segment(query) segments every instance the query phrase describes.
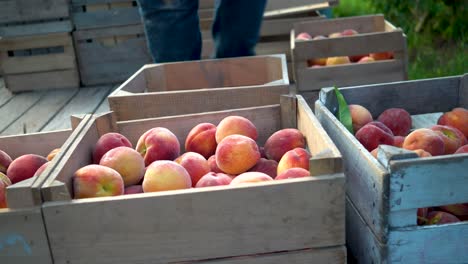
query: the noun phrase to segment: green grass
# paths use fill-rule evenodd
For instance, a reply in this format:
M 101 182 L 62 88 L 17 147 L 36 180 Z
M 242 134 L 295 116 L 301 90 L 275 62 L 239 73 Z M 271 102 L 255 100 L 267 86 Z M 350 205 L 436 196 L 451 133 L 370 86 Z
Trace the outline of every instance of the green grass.
M 442 41 L 440 36 L 429 35 L 428 33 L 416 33 L 412 27 L 408 30 L 406 30 L 409 62 L 408 71 L 408 75 L 410 79 L 432 78 L 446 76 L 459 75 L 468 72 L 468 52 L 467 48 L 468 36 L 463 36 L 457 41 Z M 354 16 L 380 13 L 371 4 L 371 0 L 341 0 L 338 6 L 333 9 L 333 17 L 339 17 Z M 398 21 L 389 21 L 393 24 L 398 27 Z

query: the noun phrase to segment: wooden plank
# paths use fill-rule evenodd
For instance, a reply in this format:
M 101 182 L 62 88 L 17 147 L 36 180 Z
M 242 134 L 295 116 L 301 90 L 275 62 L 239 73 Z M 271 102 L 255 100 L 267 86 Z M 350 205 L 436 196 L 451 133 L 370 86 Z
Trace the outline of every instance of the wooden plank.
M 10 135 L 35 132 L 41 131 L 44 126 L 59 112 L 78 91 L 78 89 L 66 89 L 68 90 L 50 91 L 43 95 L 38 102 L 22 114 L 21 118 L 12 123 L 7 128 L 2 131 L 2 135 Z
M 292 179 L 284 182 L 261 183 L 232 188 L 214 187 L 209 190 L 197 189 L 136 195 L 131 199 L 120 197 L 99 200 L 91 199 L 76 200 L 71 203 L 45 203 L 43 210 L 54 261 L 64 264 L 67 260 L 79 263 L 88 263 L 96 260 L 98 255 L 100 263 L 126 263 L 138 261 L 156 261 L 160 263 L 231 256 L 235 255 L 263 253 L 294 249 L 299 245 L 306 248 L 310 247 L 333 246 L 344 243 L 344 229 L 339 222 L 344 219 L 342 199 L 344 194 L 342 176 L 332 175 L 319 178 Z M 106 236 L 95 237 L 104 226 L 95 225 L 111 212 L 120 214 L 118 218 L 113 217 L 112 224 L 106 224 Z M 217 244 L 216 249 L 197 242 L 200 237 Z M 73 216 L 82 211 L 87 211 L 87 217 L 79 219 Z M 134 217 L 147 214 L 154 211 L 154 216 L 146 217 Z M 262 200 L 262 206 L 251 202 Z M 187 249 L 182 252 L 174 249 L 181 247 Z M 281 196 L 271 195 L 279 192 L 284 194 Z M 68 222 L 66 227 L 58 223 Z M 172 204 L 180 209 L 174 211 Z M 175 235 L 185 239 L 174 239 Z M 320 214 L 327 217 L 313 217 Z M 139 206 L 134 206 L 137 198 Z M 309 198 L 304 199 L 305 192 Z M 331 205 L 324 208 L 323 204 Z M 129 226 L 129 221 L 135 224 Z M 158 225 L 152 224 L 156 220 Z M 223 232 L 219 232 L 221 225 Z M 224 228 L 230 226 L 238 228 Z
M 6 89 L 4 85 L 3 78 L 0 78 L 0 109 L 10 100 L 15 96 L 11 93 L 11 92 Z
M 464 74 L 461 78 L 460 84 L 459 95 L 459 101 L 458 105 L 465 108 L 468 108 L 468 74 Z
M 332 86 L 343 87 L 370 84 L 393 82 L 398 81 L 404 81 L 406 75 L 402 61 L 394 60 L 387 61 L 379 61 L 370 63 L 356 64 L 351 64 L 331 66 L 315 68 L 298 69 L 296 76 L 296 81 L 300 92 L 307 92 L 319 90 L 325 87 L 334 87 Z
M 72 45 L 72 40 L 69 33 L 53 33 L 55 34 L 50 34 L 39 36 L 28 36 L 9 39 L 2 39 L 0 42 L 0 51 L 20 50 L 24 49 L 41 48 L 47 48 L 57 46 L 67 46 Z
M 131 2 L 133 1 L 125 0 L 72 0 L 71 3 L 73 6 L 77 6 L 92 5 L 106 3 L 114 3 L 112 4 L 121 3 Z
M 62 18 L 69 17 L 68 2 L 67 0 L 37 0 L 33 1 L 27 0 L 1 0 L 2 9 L 0 11 L 0 24 L 4 23 L 21 22 L 42 20 Z
M 53 130 L 70 128 L 71 126 L 69 120 L 71 115 L 75 114 L 79 114 L 94 113 L 101 103 L 107 101 L 106 97 L 109 93 L 111 86 L 100 86 L 96 87 L 92 87 L 80 88 L 75 96 L 56 114 L 50 122 L 40 130 L 45 131 L 49 131 Z
M 37 23 L 30 24 L 16 25 L 0 26 L 0 36 L 2 36 L 2 39 L 7 39 L 21 37 L 34 36 L 38 35 L 39 36 L 49 34 L 62 33 L 66 33 L 70 32 L 74 29 L 70 20 L 65 20 L 61 21 L 56 21 Z
M 413 115 L 411 116 L 412 122 L 412 128 L 427 128 L 437 124 L 437 122 L 439 118 L 443 113 L 439 112 L 440 113 L 433 113 L 425 114 Z
M 108 28 L 104 28 L 85 30 L 78 30 L 73 32 L 73 38 L 78 41 L 80 40 L 84 40 L 100 38 L 109 37 L 140 34 L 145 34 L 144 31 L 143 25 L 125 25 L 127 26 L 112 27 Z
M 123 96 L 109 96 L 110 109 L 114 111 L 119 121 L 156 117 L 196 113 L 257 106 L 264 105 L 278 104 L 280 100 L 280 95 L 288 93 L 288 85 L 275 85 L 273 86 L 248 86 L 229 88 L 220 88 L 204 89 L 185 91 L 176 91 L 152 93 L 138 94 Z
M 0 133 L 6 129 L 12 123 L 17 119 L 30 108 L 40 100 L 43 94 L 41 91 L 37 93 L 24 93 L 16 95 L 4 105 L 0 109 L 0 116 L 2 116 L 2 121 L 0 124 Z
M 100 114 L 111 111 L 110 110 L 108 97 L 107 99 L 106 97 L 99 105 L 95 111 L 94 113 L 96 114 Z M 116 85 L 110 89 L 109 96 L 120 86 Z
M 49 249 L 47 237 L 42 217 L 41 207 L 31 207 L 33 208 L 19 209 L 0 209 L 0 258 L 3 263 L 16 263 L 20 264 L 37 263 L 52 264 L 52 261 Z
M 259 42 L 256 46 L 255 51 L 257 55 L 262 55 L 281 54 L 285 54 L 288 61 L 291 61 L 290 54 L 290 50 L 289 41 L 275 41 L 273 42 Z M 212 39 L 204 39 L 203 41 L 201 58 L 204 59 L 210 58 L 213 53 L 214 49 L 214 44 Z
M 141 18 L 137 7 L 132 7 L 128 8 L 118 8 L 107 10 L 99 10 L 91 12 L 77 13 L 72 14 L 74 23 L 77 30 L 90 29 L 100 28 L 121 26 L 130 25 L 141 24 Z
M 79 87 L 79 83 L 78 72 L 75 68 L 70 70 L 65 70 L 45 72 L 32 73 L 22 74 L 18 74 L 5 76 L 6 87 L 11 91 L 15 92 L 36 90 L 49 89 L 59 89 L 74 88 Z

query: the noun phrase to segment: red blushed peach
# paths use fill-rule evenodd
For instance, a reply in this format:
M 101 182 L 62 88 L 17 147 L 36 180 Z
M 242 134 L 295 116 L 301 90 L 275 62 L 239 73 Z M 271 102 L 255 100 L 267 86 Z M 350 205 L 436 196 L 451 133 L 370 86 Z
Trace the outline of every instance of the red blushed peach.
M 60 148 L 55 148 L 57 149 L 54 149 L 48 154 L 46 158 L 47 158 L 48 161 L 50 161 L 57 155 L 60 150 Z
M 465 204 L 455 204 L 443 206 L 440 206 L 439 208 L 444 211 L 452 214 L 458 217 L 467 216 L 468 216 L 468 203 L 463 203 Z
M 166 128 L 161 127 L 157 127 L 149 130 L 144 133 L 138 140 L 136 150 L 144 157 L 145 166 L 149 165 L 153 162 L 159 160 L 173 160 L 177 158 L 180 154 L 180 146 L 179 142 L 177 138 L 171 131 Z
M 405 139 L 403 146 L 404 149 L 413 150 L 421 149 L 429 152 L 432 156 L 443 155 L 445 152 L 445 145 L 443 139 L 434 131 L 424 128 L 420 128 L 422 129 L 417 129 L 410 133 Z
M 369 56 L 373 58 L 375 60 L 386 60 L 393 59 L 394 55 L 393 56 L 393 52 L 381 52 L 379 53 L 370 53 L 370 55 Z
M 311 59 L 308 59 L 307 62 L 308 67 L 321 66 L 325 66 L 327 61 L 327 58 L 315 58 Z
M 0 172 L 2 173 L 6 173 L 7 170 L 12 161 L 12 159 L 8 154 L 1 150 L 0 151 Z
M 376 149 L 380 144 L 389 145 L 393 145 L 393 135 L 389 133 L 377 126 L 369 123 L 367 124 L 357 131 L 355 135 L 358 141 L 369 151 Z
M 340 32 L 335 32 L 328 35 L 329 38 L 333 38 L 342 37 L 342 33 Z
M 291 168 L 284 171 L 275 178 L 275 180 L 280 180 L 284 179 L 297 178 L 310 176 L 310 172 L 309 171 L 302 168 Z
M 225 118 L 218 124 L 215 137 L 216 137 L 216 142 L 219 144 L 225 137 L 236 134 L 245 136 L 250 138 L 255 141 L 258 136 L 257 128 L 255 126 L 251 121 L 246 118 L 239 116 L 229 116 Z
M 452 111 L 444 113 L 438 120 L 437 124 L 439 125 L 443 125 L 450 126 L 454 127 L 461 131 L 465 136 L 468 140 L 468 110 L 464 108 L 454 108 Z
M 237 185 L 247 183 L 253 183 L 267 181 L 273 181 L 273 178 L 272 178 L 266 174 L 259 172 L 246 172 L 241 174 L 236 177 L 231 181 L 230 185 Z
M 365 63 L 374 62 L 375 60 L 375 59 L 369 56 L 363 56 L 358 58 L 358 57 L 353 56 L 352 58 L 351 56 L 351 61 L 354 62 L 361 63 Z
M 265 143 L 264 147 L 267 158 L 272 160 L 279 161 L 286 152 L 295 148 L 305 148 L 305 139 L 303 135 L 299 130 L 291 128 L 286 128 L 288 129 L 283 129 L 276 132 L 269 137 Z
M 132 194 L 143 193 L 143 190 L 142 185 L 130 185 L 132 186 L 125 187 L 124 192 L 124 194 Z
M 45 170 L 47 167 L 51 162 L 49 161 L 45 163 L 40 167 L 39 167 L 33 176 L 34 177 L 41 175 Z
M 124 186 L 134 185 L 140 182 L 144 175 L 145 170 L 145 166 L 143 158 L 137 151 L 131 148 L 127 147 L 118 147 L 110 150 L 102 156 L 99 164 L 113 169 L 117 171 L 122 177 L 124 182 Z
M 73 190 L 75 199 L 97 197 L 113 196 L 122 195 L 124 192 L 124 184 L 123 180 L 121 176 L 118 172 L 113 169 L 100 165 L 96 165 L 88 165 L 77 170 L 73 177 Z
M 248 137 L 241 135 L 231 135 L 226 137 L 219 143 L 215 153 L 217 166 L 224 172 L 228 174 L 232 174 L 236 175 L 247 171 L 255 165 L 260 159 L 260 155 L 258 147 L 255 141 Z
M 213 186 L 229 185 L 231 183 L 232 179 L 230 176 L 223 173 L 219 173 L 209 172 L 200 178 L 200 179 L 195 186 L 197 188 Z
M 172 190 L 184 189 L 188 189 L 192 187 L 191 179 L 189 174 L 185 168 L 179 164 L 173 161 L 163 160 L 159 160 L 150 164 L 147 169 L 144 178 L 142 186 L 144 192 L 154 192 Z
M 428 152 L 422 149 L 417 149 L 412 151 L 414 152 L 421 158 L 427 157 L 431 157 L 432 155 Z
M 309 169 L 309 160 L 311 157 L 310 153 L 305 149 L 303 148 L 296 148 L 294 149 L 289 151 L 285 153 L 281 159 L 278 164 L 277 175 L 279 175 L 283 172 L 291 168 L 302 168 L 308 171 Z
M 379 121 L 373 121 L 369 123 L 368 124 L 368 125 L 372 125 L 377 127 L 381 129 L 387 133 L 393 136 L 394 136 L 393 133 L 386 125 Z
M 312 38 L 310 34 L 306 32 L 302 32 L 298 34 L 295 39 L 296 40 L 302 41 L 307 40 L 311 40 Z
M 192 183 L 192 187 L 196 187 L 195 186 L 202 176 L 210 172 L 210 167 L 207 160 L 201 155 L 197 153 L 193 152 L 186 152 L 174 161 L 179 164 L 185 168 L 189 174 L 191 178 Z
M 343 36 L 351 36 L 359 34 L 356 30 L 352 29 L 346 29 L 342 31 L 341 34 Z
M 220 173 L 224 173 L 218 166 L 216 162 L 216 156 L 214 155 L 210 157 L 207 162 L 208 162 L 209 168 L 210 166 L 210 170 L 211 172 Z
M 41 156 L 33 154 L 27 154 L 17 158 L 12 162 L 8 168 L 6 175 L 10 178 L 12 184 L 28 179 L 34 176 L 35 172 L 45 163 L 48 162 L 47 159 Z
M 217 145 L 215 136 L 216 132 L 216 126 L 210 123 L 202 123 L 197 125 L 191 130 L 187 136 L 185 143 L 185 148 L 186 152 L 195 152 L 200 154 L 207 159 L 215 153 L 216 147 Z
M 259 147 L 259 151 L 262 159 L 263 158 L 268 159 L 266 155 L 264 147 Z
M 356 132 L 361 128 L 368 123 L 372 122 L 373 120 L 371 113 L 364 107 L 360 105 L 354 104 L 350 104 L 348 107 L 349 109 L 352 121 L 353 131 Z
M 405 137 L 401 136 L 394 136 L 394 141 L 393 146 L 397 147 L 402 148 L 404 140 L 405 140 Z
M 418 208 L 417 211 L 417 223 L 418 225 L 422 225 L 426 224 L 428 220 L 427 217 L 427 216 L 429 212 L 428 208 Z
M 249 171 L 254 172 L 261 172 L 266 174 L 273 178 L 277 177 L 276 176 L 278 163 L 274 160 L 270 160 L 262 158 L 260 158 L 260 159 L 255 166 L 250 169 Z
M 370 153 L 373 157 L 377 159 L 378 149 L 379 148 L 375 148 L 375 149 L 370 152 Z
M 100 137 L 95 146 L 93 152 L 93 163 L 95 164 L 99 164 L 101 157 L 108 151 L 112 149 L 117 147 L 124 146 L 132 148 L 132 145 L 130 141 L 124 136 L 118 133 L 106 133 Z
M 379 115 L 378 120 L 384 124 L 392 131 L 393 135 L 398 136 L 406 136 L 409 132 L 412 126 L 412 120 L 410 114 L 405 110 L 401 108 L 391 108 L 387 109 Z
M 429 212 L 427 216 L 428 220 L 427 225 L 443 224 L 459 222 L 461 221 L 455 216 L 449 213 L 444 212 L 440 211 L 431 211 L 433 212 Z
M 457 134 L 456 128 L 453 128 L 449 126 L 437 125 L 436 125 L 429 128 L 439 134 L 439 136 L 443 139 L 445 146 L 445 150 L 444 154 L 451 154 L 455 153 L 456 150 L 462 146 L 462 141 L 464 141 L 464 138 L 460 138 L 458 132 Z
M 349 57 L 345 56 L 339 56 L 335 57 L 328 57 L 326 62 L 326 66 L 339 65 L 343 64 L 347 64 L 351 63 Z
M 468 145 L 465 145 L 463 146 L 458 149 L 457 150 L 454 154 L 459 154 L 468 153 Z
M 0 172 L 0 208 L 7 208 L 6 192 L 6 188 L 10 185 L 11 185 L 11 181 L 10 180 L 4 173 Z

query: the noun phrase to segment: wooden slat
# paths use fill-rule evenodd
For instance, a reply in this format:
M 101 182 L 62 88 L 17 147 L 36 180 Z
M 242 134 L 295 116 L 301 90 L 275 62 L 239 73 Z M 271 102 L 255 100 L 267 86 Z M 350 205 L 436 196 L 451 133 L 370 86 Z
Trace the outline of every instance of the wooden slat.
M 468 108 L 468 74 L 464 74 L 461 78 L 460 84 L 459 97 L 459 101 L 458 105 L 465 108 Z
M 71 37 L 69 33 L 53 33 L 55 34 L 50 34 L 39 36 L 28 36 L 9 39 L 2 39 L 0 42 L 0 51 L 20 50 L 24 49 L 41 48 L 45 48 L 57 46 L 67 46 L 72 45 L 72 41 Z
M 79 83 L 78 72 L 76 68 L 71 70 L 67 70 L 44 72 L 22 74 L 18 74 L 5 76 L 6 88 L 13 92 L 26 91 L 48 89 L 55 89 L 74 88 L 79 87 Z
M 21 25 L 7 26 L 0 26 L 0 35 L 4 39 L 8 39 L 13 38 L 22 37 L 51 34 L 60 33 L 66 33 L 70 32 L 74 29 L 70 20 L 65 20 L 63 21 L 57 21 L 37 23 Z
M 73 32 L 73 38 L 76 40 L 84 40 L 100 38 L 119 36 L 131 35 L 140 34 L 144 34 L 144 30 L 142 25 L 125 25 L 127 26 L 112 27 L 108 28 L 104 28 L 85 30 L 78 30 Z
M 328 35 L 335 32 L 341 32 L 347 29 L 353 29 L 360 33 L 367 33 L 376 32 L 383 27 L 385 21 L 383 15 L 369 15 L 365 16 L 358 16 L 343 18 L 338 18 L 327 20 L 314 21 L 295 24 L 294 31 L 298 34 L 302 32 L 307 32 L 313 36 L 320 35 Z
M 98 4 L 109 3 L 115 4 L 122 3 L 133 2 L 130 0 L 72 0 L 71 3 L 74 6 L 94 5 Z
M 16 263 L 20 264 L 37 263 L 52 264 L 52 261 L 49 249 L 47 237 L 42 217 L 41 208 L 39 207 L 32 207 L 34 208 L 20 209 L 0 209 L 0 244 L 1 248 L 0 253 L 0 258 L 3 263 Z
M 75 26 L 77 30 L 90 29 L 110 27 L 123 26 L 130 25 L 141 24 L 141 18 L 137 7 L 132 7 L 130 8 L 118 8 L 107 10 L 101 10 L 90 12 L 79 13 L 75 13 L 72 15 Z
M 33 1 L 25 0 L 2 0 L 1 5 L 2 7 L 0 11 L 0 24 L 5 23 L 20 22 L 53 19 L 69 17 L 68 2 L 67 0 L 37 0 Z
M 106 97 L 109 93 L 111 86 L 101 86 L 95 87 L 80 88 L 77 93 L 72 100 L 67 103 L 53 118 L 53 119 L 48 122 L 46 126 L 42 128 L 42 131 L 48 131 L 60 129 L 70 128 L 71 126 L 69 120 L 70 116 L 74 114 L 79 114 L 94 113 L 101 103 L 107 101 Z
M 0 109 L 0 116 L 2 116 L 2 121 L 0 124 L 0 133 L 4 130 L 30 108 L 39 101 L 43 94 L 44 93 L 38 92 L 40 93 L 25 93 L 19 94 L 15 96 L 4 105 Z
M 14 96 L 11 92 L 6 89 L 4 85 L 3 78 L 0 78 L 0 110 L 1 108 L 1 107 L 14 97 Z
M 37 103 L 22 114 L 21 118 L 12 123 L 8 128 L 2 131 L 2 135 L 7 135 L 22 134 L 26 129 L 26 133 L 37 132 L 41 130 L 43 126 L 45 126 L 55 114 L 63 108 L 67 103 L 78 91 L 78 89 L 66 89 L 68 90 L 51 91 L 44 94 Z
M 255 51 L 257 55 L 262 55 L 281 54 L 285 54 L 288 61 L 291 61 L 290 54 L 290 50 L 289 41 L 274 41 L 272 42 L 259 42 L 256 46 Z M 204 59 L 210 58 L 214 50 L 214 44 L 212 39 L 204 39 L 203 42 L 201 58 Z

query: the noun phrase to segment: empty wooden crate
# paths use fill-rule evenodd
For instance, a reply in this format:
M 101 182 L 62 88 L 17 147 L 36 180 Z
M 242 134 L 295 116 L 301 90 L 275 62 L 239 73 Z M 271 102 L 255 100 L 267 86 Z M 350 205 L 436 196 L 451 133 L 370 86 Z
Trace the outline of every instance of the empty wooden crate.
M 291 33 L 291 50 L 294 68 L 294 73 L 298 91 L 306 92 L 319 90 L 323 87 L 338 86 L 338 87 L 395 81 L 407 80 L 407 60 L 406 37 L 400 28 L 396 28 L 380 15 L 365 16 L 333 19 L 299 23 L 295 24 L 294 29 Z M 352 63 L 324 66 L 315 66 L 311 59 L 351 56 L 358 58 L 371 53 L 383 53 L 391 52 L 394 58 L 364 63 Z M 358 34 L 350 36 L 342 36 L 329 38 L 306 40 L 296 40 L 297 35 L 301 33 L 309 33 L 312 37 L 319 36 L 328 36 L 333 33 L 343 32 L 348 29 L 356 30 Z
M 41 191 L 46 202 L 43 208 L 51 250 L 55 263 L 136 263 L 206 262 L 219 263 L 292 263 L 297 262 L 346 263 L 346 252 L 344 244 L 344 176 L 342 171 L 340 154 L 323 130 L 310 109 L 301 97 L 284 97 L 281 104 L 177 116 L 118 122 L 111 113 L 94 118 L 88 116 L 86 124 L 82 121 L 83 132 L 60 158 L 61 162 L 55 169 L 56 174 L 48 178 Z M 232 115 L 244 116 L 253 122 L 259 131 L 258 144 L 262 145 L 273 132 L 285 127 L 297 127 L 305 136 L 308 148 L 312 154 L 310 165 L 312 177 L 234 186 L 221 186 L 87 199 L 73 199 L 72 185 L 73 173 L 81 167 L 90 164 L 92 150 L 100 136 L 108 132 L 117 132 L 127 137 L 134 145 L 144 132 L 154 127 L 166 127 L 174 133 L 180 142 L 184 142 L 189 131 L 196 125 L 202 122 L 219 123 L 223 118 Z
M 153 117 L 186 114 L 273 104 L 277 103 L 281 94 L 287 94 L 289 87 L 285 55 L 271 55 L 223 59 L 157 64 L 146 65 L 138 71 L 108 97 L 110 109 L 115 112 L 118 121 Z
M 468 221 L 449 224 L 421 226 L 417 226 L 417 209 L 468 202 L 468 193 L 465 189 L 468 185 L 468 154 L 446 155 L 420 158 L 413 152 L 388 146 L 379 146 L 378 161 L 363 146 L 335 117 L 337 105 L 333 90 L 328 88 L 321 91 L 320 98 L 315 105 L 315 112 L 318 118 L 343 155 L 346 176 L 347 210 L 347 244 L 360 263 L 463 263 L 467 262 L 468 242 Z M 421 80 L 370 85 L 344 88 L 340 90 L 349 104 L 358 104 L 367 108 L 375 118 L 388 108 L 405 108 L 417 120 L 421 114 L 431 114 L 451 111 L 454 107 L 468 108 L 468 75 L 460 76 Z M 425 123 L 425 128 L 436 124 L 437 118 Z

